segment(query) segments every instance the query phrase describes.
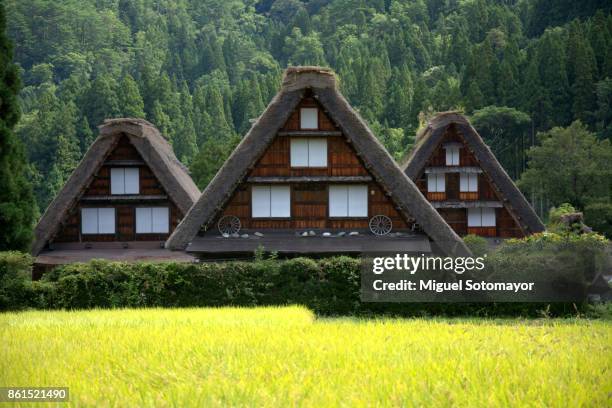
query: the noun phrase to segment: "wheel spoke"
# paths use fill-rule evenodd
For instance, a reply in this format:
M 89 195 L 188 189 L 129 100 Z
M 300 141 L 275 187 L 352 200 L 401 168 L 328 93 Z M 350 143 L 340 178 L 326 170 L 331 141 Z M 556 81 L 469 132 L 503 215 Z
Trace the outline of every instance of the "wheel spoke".
M 229 216 L 224 216 L 218 221 L 217 226 L 218 229 L 221 234 L 234 234 L 239 232 L 241 228 L 241 224 L 238 217 L 231 215 L 227 215 Z
M 385 235 L 389 233 L 392 229 L 392 222 L 390 218 L 384 215 L 376 215 L 370 219 L 369 226 L 372 233 L 376 235 Z

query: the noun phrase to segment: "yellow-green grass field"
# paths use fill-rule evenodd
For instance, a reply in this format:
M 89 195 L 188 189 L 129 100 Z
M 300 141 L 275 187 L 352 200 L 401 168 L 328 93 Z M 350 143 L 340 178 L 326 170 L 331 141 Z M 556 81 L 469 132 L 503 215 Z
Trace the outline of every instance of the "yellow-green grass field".
M 0 386 L 69 386 L 72 406 L 119 407 L 164 406 L 180 407 L 199 406 L 450 406 L 475 407 L 514 406 L 550 407 L 612 406 L 612 323 L 604 321 L 580 320 L 527 320 L 317 319 L 309 310 L 299 307 L 280 308 L 162 309 L 101 310 L 72 312 L 29 312 L 0 314 Z

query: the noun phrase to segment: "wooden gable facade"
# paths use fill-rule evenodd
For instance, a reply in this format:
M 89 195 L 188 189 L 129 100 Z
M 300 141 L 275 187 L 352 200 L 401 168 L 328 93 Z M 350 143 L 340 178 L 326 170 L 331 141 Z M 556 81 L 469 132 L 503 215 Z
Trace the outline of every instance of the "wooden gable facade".
M 453 256 L 468 256 L 470 252 L 463 242 L 421 194 L 414 183 L 405 175 L 359 115 L 339 92 L 335 75 L 330 69 L 319 67 L 290 67 L 285 71 L 281 88 L 206 188 L 198 200 L 165 244 L 168 249 L 186 251 L 199 257 L 246 256 L 261 248 L 290 256 L 298 254 L 345 254 L 378 251 L 392 251 L 428 253 L 435 250 Z
M 46 210 L 36 227 L 32 253 L 36 256 L 45 251 L 53 253 L 58 262 L 84 256 L 73 253 L 63 257 L 62 250 L 114 248 L 127 248 L 138 242 L 140 247 L 160 248 L 199 196 L 199 191 L 185 168 L 176 158 L 168 142 L 153 125 L 142 119 L 120 118 L 107 120 L 100 126 L 100 133 L 68 180 Z M 102 255 L 108 259 L 118 255 L 112 251 Z
M 444 113 L 433 118 L 428 127 L 420 134 L 415 148 L 404 169 L 407 175 L 413 179 L 421 192 L 432 204 L 456 233 L 462 236 L 472 234 L 487 237 L 516 238 L 544 230 L 543 225 L 528 203 L 465 117 L 454 113 Z
M 83 194 L 60 222 L 62 226 L 52 242 L 58 243 L 89 242 L 164 241 L 176 227 L 183 215 L 159 181 L 126 135 L 122 135 L 102 165 L 95 173 L 89 185 L 85 187 Z M 100 233 L 91 233 L 84 228 L 84 209 L 97 209 L 104 208 L 114 211 L 113 224 Z M 137 190 L 129 194 L 115 194 L 111 188 L 111 174 L 120 169 L 130 169 L 136 171 L 138 175 Z M 135 214 L 143 209 L 156 209 L 155 214 L 151 210 L 151 220 L 143 221 L 157 226 L 137 225 L 144 217 Z
M 443 137 L 431 156 L 416 183 L 420 190 L 434 206 L 451 227 L 461 236 L 472 234 L 487 237 L 524 237 L 525 233 L 503 204 L 503 198 L 495 189 L 488 174 L 482 171 L 480 164 L 466 143 L 464 138 L 455 126 L 451 125 L 447 128 Z M 493 213 L 495 222 L 477 225 L 468 224 L 468 211 L 482 211 L 482 207 Z M 428 188 L 431 184 L 428 180 L 428 169 L 437 169 L 444 179 L 445 187 L 443 192 L 430 192 Z M 455 165 L 447 163 L 447 151 L 451 146 L 458 149 L 459 162 Z M 462 188 L 461 178 L 471 177 L 476 178 L 476 186 L 471 188 Z
M 370 217 L 377 215 L 384 215 L 390 218 L 396 231 L 406 230 L 412 228 L 413 220 L 404 218 L 391 199 L 373 178 L 354 148 L 318 102 L 312 96 L 308 95 L 303 98 L 279 131 L 277 136 L 249 172 L 246 178 L 238 187 L 220 216 L 232 215 L 239 218 L 244 229 L 263 230 L 277 229 L 316 230 L 367 230 Z M 271 186 L 282 185 L 290 187 L 290 210 L 287 217 L 277 217 L 263 218 L 253 216 L 252 199 L 254 186 Z M 367 186 L 367 212 L 360 216 L 330 216 L 330 186 L 342 186 L 340 185 Z M 296 139 L 307 139 L 315 138 L 326 143 L 326 165 L 313 167 L 298 166 L 292 165 L 292 154 L 291 143 Z M 304 108 L 317 109 L 317 129 L 301 129 L 300 114 Z

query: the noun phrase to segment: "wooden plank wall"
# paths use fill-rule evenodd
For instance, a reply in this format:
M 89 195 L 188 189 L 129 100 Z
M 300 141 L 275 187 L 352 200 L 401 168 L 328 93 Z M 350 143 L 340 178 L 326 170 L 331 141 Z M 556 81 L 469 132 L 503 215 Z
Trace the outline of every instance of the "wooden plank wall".
M 137 204 L 129 204 L 114 205 L 107 203 L 102 203 L 99 205 L 81 205 L 80 202 L 78 206 L 73 207 L 64 221 L 60 230 L 53 240 L 55 242 L 113 242 L 136 241 L 163 241 L 167 239 L 170 234 L 135 234 L 135 207 L 158 206 L 169 206 L 170 210 L 170 233 L 174 230 L 182 218 L 182 215 L 177 207 L 173 203 Z M 90 235 L 81 235 L 81 208 L 94 207 L 99 208 L 108 207 L 112 207 L 116 209 L 115 218 L 116 225 L 114 234 Z
M 222 215 L 234 215 L 240 218 L 243 228 L 252 229 L 367 229 L 370 216 L 381 214 L 389 216 L 392 220 L 395 229 L 406 229 L 412 226 L 412 221 L 404 219 L 391 200 L 375 182 L 369 182 L 368 187 L 369 206 L 367 218 L 351 219 L 328 219 L 328 183 L 291 183 L 291 219 L 252 219 L 250 202 L 251 198 L 251 186 L 247 183 L 242 183 L 233 194 Z M 370 174 L 344 136 L 334 136 L 326 137 L 328 144 L 328 166 L 324 168 L 290 168 L 290 137 L 278 135 L 250 172 L 248 177 L 261 176 L 297 177 L 302 176 L 369 176 Z M 301 107 L 319 107 L 318 121 L 320 130 L 333 131 L 339 130 L 323 111 L 314 98 L 307 97 L 301 102 L 280 131 L 299 130 L 299 112 Z M 211 228 L 216 229 L 216 222 Z
M 166 240 L 170 234 L 135 234 L 135 207 L 169 206 L 170 210 L 170 233 L 174 230 L 183 216 L 178 208 L 169 200 L 149 202 L 143 200 L 132 204 L 116 204 L 110 201 L 105 201 L 97 203 L 79 201 L 69 212 L 54 240 L 56 242 L 87 242 L 162 241 Z M 81 210 L 85 207 L 112 207 L 116 208 L 115 218 L 116 222 L 116 233 L 101 235 L 81 235 Z M 139 165 L 140 195 L 148 196 L 155 195 L 167 195 L 161 184 L 147 165 Z M 85 191 L 84 196 L 110 196 L 110 166 L 104 164 L 95 175 L 92 181 Z M 128 160 L 141 161 L 142 159 L 135 147 L 130 143 L 128 137 L 122 137 L 106 160 Z
M 498 236 L 497 228 L 495 227 L 468 227 L 467 229 L 467 233 L 470 234 L 486 237 L 494 237 Z
M 463 236 L 467 234 L 467 222 L 466 209 L 438 209 L 438 211 L 441 215 L 453 229 L 458 235 Z
M 515 237 L 524 237 L 525 235 L 521 228 L 516 222 L 506 207 L 496 210 L 497 222 L 497 232 L 498 236 L 506 238 Z
M 237 190 L 221 215 L 233 215 L 239 218 L 244 229 L 301 229 L 305 228 L 324 229 L 367 229 L 370 216 L 379 214 L 388 216 L 393 221 L 394 229 L 406 229 L 412 227 L 412 221 L 406 222 L 396 208 L 391 204 L 389 199 L 375 182 L 370 182 L 368 186 L 368 218 L 328 218 L 328 186 L 322 183 L 297 183 L 291 184 L 291 217 L 287 219 L 252 219 L 251 214 L 251 186 L 245 183 Z
M 300 108 L 313 107 L 319 108 L 318 124 L 319 130 L 330 131 L 335 131 L 340 130 L 324 112 L 320 104 L 311 96 L 306 96 L 298 105 L 298 107 L 294 110 L 285 124 L 281 129 L 281 131 L 291 131 L 300 130 Z
M 446 193 L 427 193 L 427 175 L 423 173 L 416 183 L 421 192 L 431 201 L 457 200 L 468 201 L 499 201 L 504 202 L 502 197 L 498 196 L 489 177 L 484 172 L 478 175 L 478 193 L 461 193 L 459 189 L 460 175 L 456 173 L 446 173 Z M 483 236 L 516 237 L 523 237 L 524 233 L 511 215 L 506 207 L 496 210 L 497 228 L 467 228 L 467 211 L 463 209 L 439 209 L 440 213 L 456 232 L 461 235 L 472 233 Z M 464 145 L 460 150 L 460 166 L 480 167 L 479 162 L 467 146 L 463 137 L 454 126 L 449 126 L 440 144 L 432 154 L 431 158 L 424 167 L 441 166 L 446 166 L 446 160 L 444 144 L 450 142 L 458 142 Z
M 369 175 L 367 170 L 356 155 L 352 147 L 341 137 L 333 136 L 324 138 L 328 141 L 328 166 L 325 168 L 292 168 L 290 162 L 290 137 L 283 136 L 275 139 L 255 166 L 250 172 L 249 176 L 273 176 L 286 177 L 290 176 L 294 177 L 307 176 L 365 176 Z
M 150 168 L 145 165 L 138 165 L 139 173 L 140 195 L 164 195 L 166 194 L 158 179 L 154 175 Z M 110 185 L 110 166 L 104 164 L 94 176 L 93 180 L 84 193 L 85 196 L 103 196 L 111 194 Z M 128 137 L 122 137 L 113 151 L 107 158 L 107 160 L 128 160 L 141 161 L 142 159 L 135 147 L 130 143 Z

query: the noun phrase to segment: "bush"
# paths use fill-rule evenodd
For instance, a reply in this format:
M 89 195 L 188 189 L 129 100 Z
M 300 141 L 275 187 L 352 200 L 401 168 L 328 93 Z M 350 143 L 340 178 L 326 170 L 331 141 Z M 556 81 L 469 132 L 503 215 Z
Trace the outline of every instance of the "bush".
M 555 285 L 570 288 L 586 295 L 589 286 L 596 276 L 608 267 L 608 257 L 606 251 L 608 241 L 602 236 L 595 233 L 582 234 L 558 233 L 544 232 L 521 239 L 512 239 L 507 241 L 488 257 L 487 271 L 493 280 L 518 282 L 523 281 L 533 281 L 534 277 L 543 282 L 551 282 Z
M 549 212 L 549 224 L 559 224 L 563 215 L 574 213 L 577 211 L 571 204 L 567 203 L 563 203 L 556 207 L 552 207 Z
M 561 220 L 564 215 L 576 213 L 577 211 L 571 204 L 567 203 L 563 203 L 557 207 L 553 207 L 549 210 L 549 214 L 547 227 L 548 231 L 556 233 L 568 233 L 572 230 L 571 226 L 564 224 Z
M 13 310 L 36 305 L 34 292 L 31 280 L 31 274 L 33 259 L 29 254 L 11 251 L 7 252 L 0 252 L 0 310 Z
M 600 202 L 598 203 L 593 203 L 586 206 L 584 211 L 585 223 L 588 226 L 592 228 L 596 231 L 603 234 L 608 238 L 612 238 L 612 203 L 606 202 Z
M 571 304 L 552 305 L 525 303 L 361 303 L 360 298 L 361 259 L 342 256 L 315 260 L 306 258 L 280 260 L 260 255 L 253 261 L 235 261 L 219 263 L 125 263 L 94 260 L 90 262 L 60 266 L 48 273 L 39 281 L 30 282 L 31 258 L 28 254 L 0 253 L 0 306 L 1 310 L 26 308 L 73 309 L 128 307 L 204 307 L 302 304 L 320 315 L 375 315 L 382 314 L 402 316 L 540 316 L 543 309 L 546 315 L 575 315 L 577 309 Z M 545 233 L 518 240 L 510 240 L 496 250 L 489 252 L 486 272 L 501 279 L 516 280 L 525 274 L 547 276 L 580 272 L 584 287 L 592 276 L 603 267 L 606 239 L 596 234 L 553 234 Z M 486 249 L 479 237 L 468 237 L 467 241 L 476 255 Z
M 472 234 L 468 234 L 463 239 L 465 243 L 468 247 L 472 253 L 474 257 L 482 257 L 488 253 L 488 243 L 486 239 L 482 237 Z

